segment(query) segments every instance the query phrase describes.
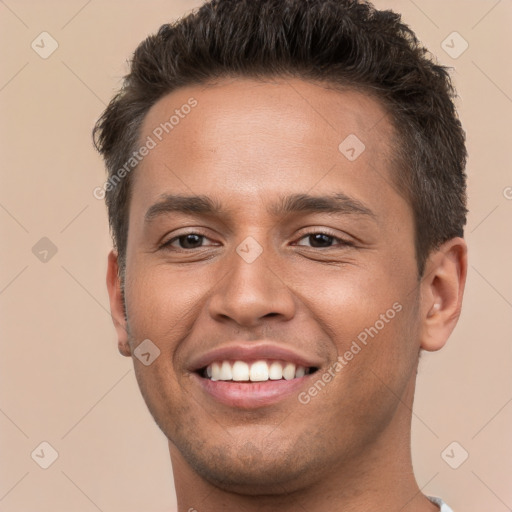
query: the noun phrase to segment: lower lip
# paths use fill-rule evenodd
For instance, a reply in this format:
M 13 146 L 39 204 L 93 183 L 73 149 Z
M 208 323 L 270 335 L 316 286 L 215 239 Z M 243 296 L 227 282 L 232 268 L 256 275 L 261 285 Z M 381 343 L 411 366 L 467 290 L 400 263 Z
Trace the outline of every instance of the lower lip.
M 299 393 L 300 388 L 304 386 L 306 381 L 310 375 L 289 380 L 270 380 L 262 382 L 213 381 L 194 374 L 203 390 L 219 402 L 232 407 L 250 409 L 262 407 L 274 404 Z

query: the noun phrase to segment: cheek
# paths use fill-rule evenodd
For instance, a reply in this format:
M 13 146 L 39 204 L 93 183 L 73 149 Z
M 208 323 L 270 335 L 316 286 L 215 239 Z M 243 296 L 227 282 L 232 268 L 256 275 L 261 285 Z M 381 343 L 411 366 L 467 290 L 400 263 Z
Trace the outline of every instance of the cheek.
M 158 425 L 167 434 L 175 430 L 174 418 L 187 414 L 190 408 L 186 399 L 187 395 L 182 388 L 183 361 L 180 357 L 180 349 L 182 341 L 193 332 L 194 324 L 204 304 L 204 299 L 211 285 L 203 279 L 199 279 L 197 275 L 184 277 L 183 272 L 171 271 L 164 265 L 150 265 L 143 261 L 137 262 L 133 258 L 131 267 L 127 267 L 127 276 L 131 276 L 126 285 L 126 304 L 132 352 L 144 340 L 149 339 L 159 349 L 159 355 L 150 365 L 146 366 L 134 358 L 134 366 L 137 380 L 142 394 L 150 412 Z
M 418 323 L 418 294 L 413 278 L 406 279 L 398 272 L 382 268 L 378 270 L 347 268 L 325 275 L 319 273 L 315 278 L 302 274 L 301 288 L 302 298 L 309 309 L 308 314 L 331 340 L 337 352 L 338 361 L 342 366 L 336 374 L 341 377 L 337 382 L 349 395 L 372 400 L 381 393 L 388 394 L 393 390 L 400 395 L 417 360 L 419 348 Z M 316 287 L 305 284 L 315 282 Z
M 211 281 L 205 273 L 196 272 L 191 274 L 190 271 L 184 272 L 177 270 L 170 271 L 164 264 L 143 267 L 143 265 L 135 266 L 130 274 L 134 276 L 126 286 L 126 306 L 132 334 L 138 336 L 153 337 L 157 340 L 166 340 L 166 348 L 172 346 L 172 341 L 177 340 L 186 333 L 202 305 L 211 287 Z
M 378 306 L 372 302 L 371 310 L 359 316 L 358 325 L 353 325 L 347 338 L 339 341 L 338 347 L 343 367 L 339 373 L 340 377 L 338 384 L 342 390 L 340 396 L 347 397 L 348 405 L 354 418 L 359 418 L 358 424 L 380 417 L 382 421 L 392 413 L 399 404 L 400 399 L 407 403 L 406 394 L 417 364 L 419 348 L 416 295 L 398 295 L 389 297 Z
M 402 301 L 406 284 L 392 278 L 393 272 L 383 268 L 373 268 L 351 264 L 337 267 L 321 266 L 309 269 L 305 267 L 285 281 L 291 284 L 290 288 L 300 297 L 303 303 L 320 325 L 328 329 L 334 339 L 356 337 L 358 333 L 372 326 L 380 319 L 380 315 L 384 314 L 391 309 L 387 316 L 394 318 L 396 312 L 393 308 L 393 304 Z

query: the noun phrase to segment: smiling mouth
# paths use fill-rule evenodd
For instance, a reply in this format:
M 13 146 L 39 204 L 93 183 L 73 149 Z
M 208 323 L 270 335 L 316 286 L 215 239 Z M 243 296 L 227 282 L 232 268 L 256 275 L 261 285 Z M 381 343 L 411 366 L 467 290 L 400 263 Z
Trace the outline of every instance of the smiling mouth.
M 203 378 L 213 381 L 228 381 L 244 383 L 286 380 L 291 380 L 300 378 L 310 374 L 316 372 L 318 368 L 301 366 L 291 362 L 276 360 L 265 360 L 261 359 L 254 361 L 230 360 L 216 361 L 198 370 L 197 373 Z

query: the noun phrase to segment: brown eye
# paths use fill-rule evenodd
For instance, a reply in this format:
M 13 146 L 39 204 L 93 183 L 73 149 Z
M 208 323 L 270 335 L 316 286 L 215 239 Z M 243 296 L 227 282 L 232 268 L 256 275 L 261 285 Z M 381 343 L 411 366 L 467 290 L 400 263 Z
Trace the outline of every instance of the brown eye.
M 318 233 L 316 234 L 312 234 L 308 235 L 308 238 L 310 243 L 312 247 L 322 247 L 331 246 L 332 243 L 334 239 L 334 237 L 322 233 Z
M 203 241 L 208 238 L 203 235 L 196 233 L 187 233 L 182 235 L 175 237 L 171 239 L 167 242 L 162 245 L 162 248 L 173 249 L 183 249 L 183 250 L 200 248 L 203 247 Z
M 195 248 L 198 246 L 200 246 L 202 241 L 204 237 L 202 235 L 192 234 L 189 234 L 181 236 L 176 239 L 179 241 L 180 245 L 181 248 L 188 249 Z
M 336 246 L 349 246 L 354 245 L 347 241 L 329 234 L 321 232 L 313 232 L 304 235 L 300 240 L 306 240 L 310 243 L 302 243 L 298 242 L 297 245 L 315 248 L 330 248 Z

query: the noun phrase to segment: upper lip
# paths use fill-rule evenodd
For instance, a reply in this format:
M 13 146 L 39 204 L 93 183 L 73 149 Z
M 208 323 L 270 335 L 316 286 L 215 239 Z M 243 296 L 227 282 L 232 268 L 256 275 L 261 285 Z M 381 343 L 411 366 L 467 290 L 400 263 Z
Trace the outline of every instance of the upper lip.
M 192 360 L 190 364 L 191 371 L 197 371 L 217 361 L 230 360 L 252 361 L 259 360 L 282 360 L 294 363 L 298 366 L 311 367 L 319 368 L 322 363 L 317 356 L 308 355 L 290 347 L 277 344 L 263 340 L 261 341 L 240 342 L 240 341 L 229 342 L 207 352 L 199 355 Z

